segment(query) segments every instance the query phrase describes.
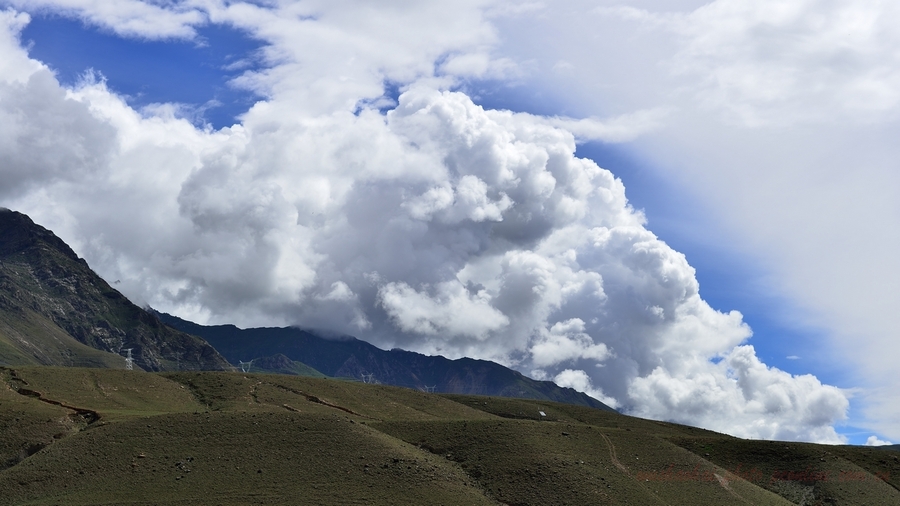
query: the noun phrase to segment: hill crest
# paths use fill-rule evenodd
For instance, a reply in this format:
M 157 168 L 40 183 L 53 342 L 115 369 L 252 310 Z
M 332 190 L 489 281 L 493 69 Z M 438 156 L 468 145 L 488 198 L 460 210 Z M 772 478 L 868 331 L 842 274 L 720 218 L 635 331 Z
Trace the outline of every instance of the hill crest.
M 561 387 L 550 381 L 537 381 L 495 362 L 470 358 L 452 360 L 442 356 L 429 356 L 397 348 L 387 351 L 352 336 L 324 337 L 314 332 L 294 327 L 241 329 L 233 325 L 204 326 L 164 313 L 157 313 L 158 317 L 169 326 L 203 338 L 218 350 L 233 364 L 272 356 L 278 354 L 307 365 L 328 376 L 348 378 L 441 393 L 485 395 L 555 401 L 613 411 L 610 407 L 587 395 L 570 388 Z

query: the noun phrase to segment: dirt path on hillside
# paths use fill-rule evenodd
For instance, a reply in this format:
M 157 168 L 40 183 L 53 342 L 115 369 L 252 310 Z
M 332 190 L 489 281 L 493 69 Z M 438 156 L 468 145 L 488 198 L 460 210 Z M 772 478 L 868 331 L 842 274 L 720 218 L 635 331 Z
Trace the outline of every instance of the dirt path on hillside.
M 753 504 L 735 492 L 731 487 L 727 478 L 720 475 L 714 472 L 714 476 L 722 488 L 726 490 L 730 494 L 741 501 L 746 504 Z
M 90 425 L 100 420 L 100 416 L 98 412 L 88 409 L 69 405 L 62 402 L 46 398 L 41 392 L 25 388 L 30 385 L 18 375 L 14 369 L 8 369 L 9 373 L 9 380 L 7 383 L 7 388 L 20 395 L 26 396 L 48 404 L 64 408 L 73 412 L 69 417 L 74 419 L 79 418 L 84 421 L 85 425 Z
M 642 488 L 649 494 L 658 499 L 664 504 L 671 506 L 661 498 L 651 489 L 645 484 L 631 474 L 627 467 L 625 467 L 617 457 L 615 446 L 606 434 L 599 432 L 600 436 L 604 439 L 608 447 L 611 461 L 613 464 L 630 478 L 631 478 Z
M 601 437 L 603 438 L 607 445 L 609 450 L 610 458 L 613 464 L 622 471 L 630 476 L 629 470 L 618 460 L 616 453 L 615 446 L 607 436 L 605 433 L 600 432 Z

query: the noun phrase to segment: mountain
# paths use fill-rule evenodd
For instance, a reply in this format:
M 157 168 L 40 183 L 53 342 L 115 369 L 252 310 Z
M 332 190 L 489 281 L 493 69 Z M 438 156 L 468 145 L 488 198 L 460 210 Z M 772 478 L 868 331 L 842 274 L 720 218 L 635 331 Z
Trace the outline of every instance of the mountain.
M 147 370 L 222 370 L 231 368 L 230 364 L 212 347 L 200 338 L 167 327 L 154 315 L 135 305 L 101 278 L 58 237 L 23 214 L 0 207 L 0 365 L 54 365 L 121 368 L 125 366 L 124 350 L 131 348 L 135 366 Z
M 587 395 L 570 388 L 563 388 L 550 381 L 536 381 L 494 362 L 465 358 L 451 360 L 441 356 L 430 356 L 398 349 L 387 351 L 378 348 L 364 341 L 348 336 L 328 338 L 297 328 L 259 328 L 241 329 L 233 325 L 203 326 L 163 313 L 156 313 L 162 322 L 174 328 L 203 338 L 234 364 L 255 359 L 251 367 L 258 364 L 257 360 L 268 361 L 271 356 L 282 355 L 290 360 L 303 363 L 328 376 L 359 379 L 364 381 L 444 393 L 487 395 L 555 401 L 607 410 L 611 408 Z
M 252 360 L 252 370 L 295 375 L 345 377 L 436 392 L 489 395 L 557 401 L 608 410 L 612 409 L 587 395 L 545 381 L 536 381 L 494 362 L 464 358 L 456 360 L 399 350 L 385 351 L 350 336 L 332 340 L 297 328 L 263 328 L 243 330 L 233 326 L 201 326 L 172 316 L 140 309 L 102 279 L 58 237 L 23 214 L 0 207 L 0 365 L 51 365 L 118 368 L 125 367 L 124 352 L 131 348 L 135 366 L 148 371 L 233 369 L 230 365 Z

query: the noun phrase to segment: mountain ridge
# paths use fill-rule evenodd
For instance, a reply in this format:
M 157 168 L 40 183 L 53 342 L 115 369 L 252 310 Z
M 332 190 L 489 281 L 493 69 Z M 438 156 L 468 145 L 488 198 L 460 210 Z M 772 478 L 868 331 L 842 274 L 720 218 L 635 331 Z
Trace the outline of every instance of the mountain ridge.
M 465 357 L 453 360 L 440 356 L 430 356 L 402 349 L 383 350 L 363 340 L 350 336 L 328 338 L 297 327 L 272 327 L 241 329 L 233 325 L 204 326 L 164 313 L 156 312 L 161 321 L 181 331 L 201 337 L 222 353 L 231 363 L 247 362 L 251 360 L 281 354 L 294 361 L 303 363 L 328 376 L 349 378 L 441 393 L 485 395 L 553 401 L 585 406 L 611 411 L 615 410 L 586 394 L 546 381 L 535 380 L 495 362 Z
M 122 367 L 126 364 L 122 352 L 131 347 L 136 367 L 148 370 L 224 370 L 232 368 L 219 353 L 202 339 L 167 327 L 154 315 L 136 306 L 99 276 L 61 239 L 23 214 L 0 207 L 0 363 L 10 365 L 50 365 L 104 367 Z

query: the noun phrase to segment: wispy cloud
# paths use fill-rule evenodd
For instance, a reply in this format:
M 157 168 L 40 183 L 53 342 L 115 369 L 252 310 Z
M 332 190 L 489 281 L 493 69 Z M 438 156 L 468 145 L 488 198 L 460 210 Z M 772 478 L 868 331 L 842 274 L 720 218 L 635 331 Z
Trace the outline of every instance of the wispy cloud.
M 193 39 L 196 35 L 195 27 L 205 24 L 207 19 L 204 11 L 185 2 L 168 2 L 164 5 L 140 0 L 118 0 L 111 2 L 92 0 L 5 0 L 1 3 L 13 6 L 18 9 L 34 12 L 48 12 L 67 15 L 79 18 L 86 22 L 124 36 L 152 39 Z
M 579 141 L 598 141 L 615 143 L 631 141 L 647 133 L 658 129 L 670 111 L 664 108 L 655 108 L 653 109 L 636 111 L 605 120 L 594 118 L 577 119 L 560 117 L 552 117 L 545 120 L 548 124 L 562 128 L 574 134 Z

